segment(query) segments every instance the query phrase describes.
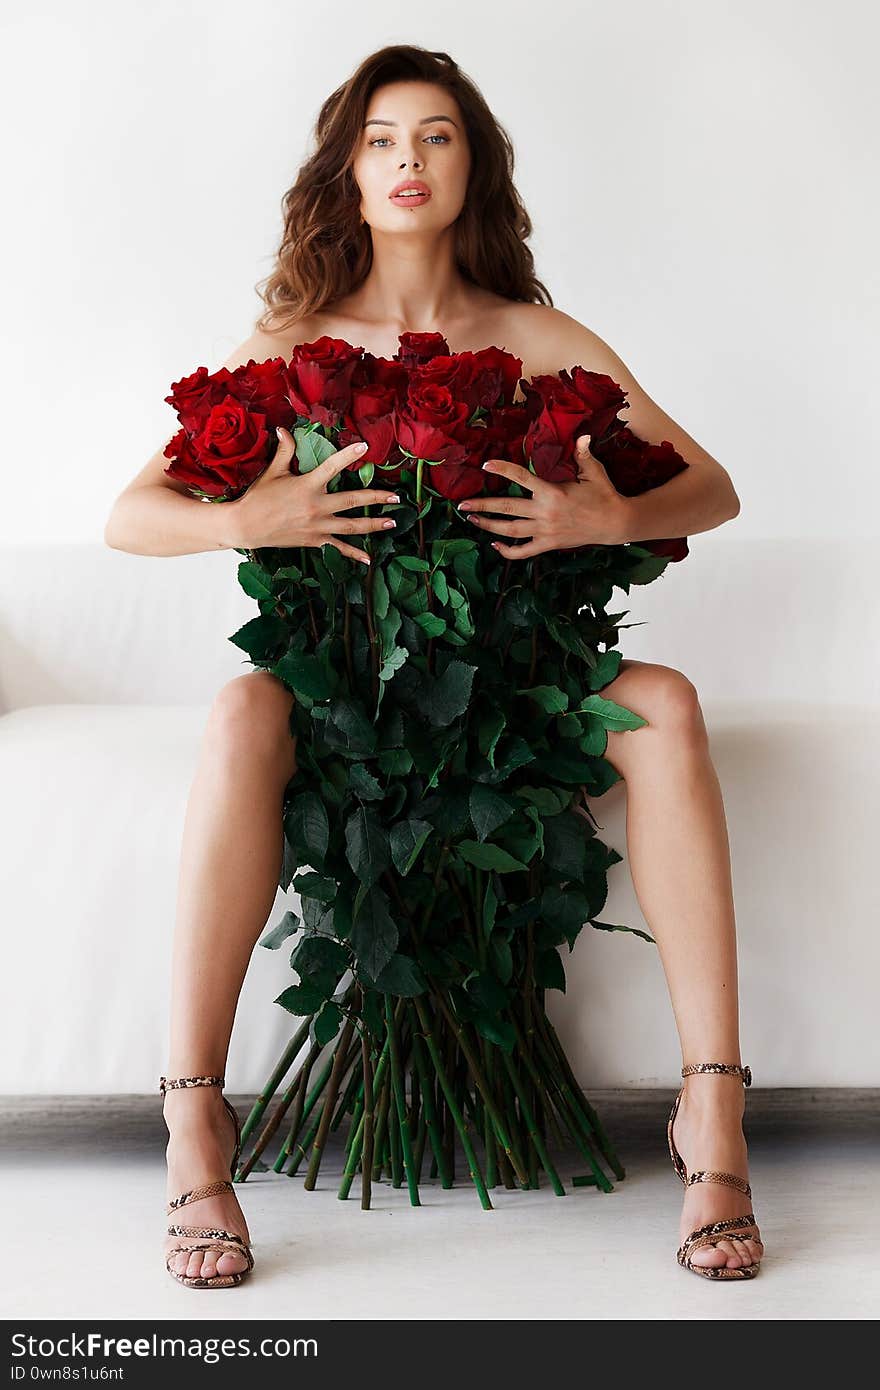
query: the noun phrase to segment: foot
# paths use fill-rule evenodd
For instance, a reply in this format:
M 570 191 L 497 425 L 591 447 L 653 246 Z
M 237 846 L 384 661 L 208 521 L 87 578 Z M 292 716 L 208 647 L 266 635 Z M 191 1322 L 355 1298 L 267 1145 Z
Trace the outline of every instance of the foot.
M 235 1145 L 235 1130 L 232 1118 L 223 1104 L 219 1088 L 206 1086 L 173 1089 L 165 1092 L 163 1112 L 170 1133 L 165 1155 L 168 1165 L 167 1202 L 183 1193 L 222 1177 L 230 1177 L 230 1167 Z M 240 1236 L 249 1243 L 250 1237 L 242 1210 L 234 1193 L 226 1191 L 220 1194 L 201 1198 L 186 1204 L 168 1214 L 165 1223 L 225 1229 Z M 206 1278 L 240 1272 L 248 1267 L 244 1253 L 215 1250 L 179 1251 L 171 1260 L 171 1268 L 181 1276 Z M 176 1245 L 199 1244 L 199 1237 L 166 1236 L 165 1259 Z
M 730 1172 L 749 1181 L 746 1143 L 742 1127 L 745 1095 L 741 1077 L 720 1073 L 695 1073 L 685 1078 L 682 1097 L 673 1126 L 673 1140 L 689 1173 L 700 1170 Z M 686 1187 L 679 1236 L 680 1245 L 695 1228 L 752 1212 L 752 1199 L 731 1186 L 705 1181 Z M 691 1255 L 693 1265 L 717 1268 L 724 1266 L 733 1269 L 759 1263 L 763 1254 L 763 1242 L 756 1236 L 745 1238 L 720 1238 L 714 1246 L 703 1246 Z

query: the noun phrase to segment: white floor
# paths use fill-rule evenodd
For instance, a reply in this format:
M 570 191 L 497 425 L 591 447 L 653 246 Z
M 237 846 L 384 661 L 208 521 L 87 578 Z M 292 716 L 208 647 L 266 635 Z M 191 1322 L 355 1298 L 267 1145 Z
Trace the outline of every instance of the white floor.
M 873 1319 L 880 1313 L 877 1133 L 869 1125 L 748 1131 L 755 1210 L 767 1248 L 762 1270 L 756 1280 L 731 1283 L 707 1281 L 679 1268 L 674 1259 L 682 1189 L 663 1150 L 662 1132 L 641 1143 L 614 1135 L 628 1174 L 610 1195 L 566 1184 L 567 1196 L 556 1198 L 550 1189 L 492 1192 L 495 1210 L 484 1212 L 469 1181 L 446 1191 L 433 1181 L 421 1184 L 421 1208 L 410 1207 L 406 1187 L 373 1184 L 373 1210 L 361 1211 L 358 1180 L 344 1203 L 336 1195 L 339 1149 L 328 1150 L 315 1192 L 305 1192 L 300 1175 L 255 1174 L 236 1188 L 253 1235 L 256 1270 L 239 1288 L 205 1291 L 178 1287 L 163 1269 L 165 1129 L 155 1101 L 110 1097 L 92 1102 L 87 1123 L 64 1103 L 4 1101 L 4 1265 L 24 1277 L 5 1281 L 4 1318 L 268 1319 L 276 1317 L 382 1319 Z

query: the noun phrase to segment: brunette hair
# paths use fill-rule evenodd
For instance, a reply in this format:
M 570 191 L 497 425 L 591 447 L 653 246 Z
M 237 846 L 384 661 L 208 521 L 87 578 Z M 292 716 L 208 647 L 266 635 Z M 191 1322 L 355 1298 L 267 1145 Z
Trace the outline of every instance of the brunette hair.
M 324 101 L 314 127 L 315 149 L 302 165 L 294 183 L 282 197 L 283 233 L 274 268 L 255 288 L 267 307 L 255 325 L 260 330 L 291 323 L 353 291 L 364 280 L 373 259 L 369 227 L 360 221 L 358 188 L 351 167 L 357 151 L 370 98 L 377 87 L 399 80 L 421 80 L 438 84 L 453 94 L 461 110 L 472 154 L 471 170 L 465 203 L 455 225 L 455 257 L 462 275 L 478 286 L 515 301 L 554 304 L 548 290 L 535 276 L 533 255 L 526 243 L 532 232 L 532 223 L 512 180 L 514 153 L 509 135 L 493 115 L 479 89 L 448 54 L 404 44 L 385 46 L 364 59 L 352 76 Z

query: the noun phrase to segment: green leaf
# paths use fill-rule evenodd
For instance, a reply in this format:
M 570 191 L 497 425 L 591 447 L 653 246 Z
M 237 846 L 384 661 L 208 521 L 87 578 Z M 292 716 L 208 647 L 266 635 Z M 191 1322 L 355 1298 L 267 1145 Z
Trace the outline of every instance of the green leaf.
M 374 887 L 367 890 L 356 908 L 351 934 L 351 944 L 355 952 L 360 970 L 370 982 L 374 982 L 394 953 L 398 943 L 398 929 L 389 912 L 387 896 L 380 890 Z
M 335 682 L 320 659 L 314 655 L 297 651 L 289 651 L 278 661 L 272 672 L 297 694 L 301 693 L 314 700 L 328 699 L 334 692 Z
M 291 911 L 287 911 L 273 929 L 272 929 L 260 940 L 259 944 L 269 949 L 276 949 L 287 939 L 298 931 L 302 924 L 301 919 Z
M 291 886 L 292 890 L 304 898 L 310 898 L 327 903 L 334 901 L 338 890 L 338 886 L 335 880 L 313 872 L 304 872 L 293 879 Z
M 337 1035 L 342 1019 L 342 1012 L 336 1004 L 328 1000 L 324 1004 L 320 1011 L 315 1018 L 313 1026 L 315 1041 L 323 1045 L 327 1044 Z
M 437 637 L 441 635 L 446 631 L 447 625 L 444 619 L 435 613 L 428 612 L 415 615 L 415 620 L 418 624 L 426 633 L 430 637 Z
M 312 426 L 296 426 L 292 432 L 295 443 L 295 450 L 299 473 L 308 473 L 337 451 L 335 444 Z
M 484 1013 L 495 1014 L 507 1006 L 508 1000 L 508 992 L 490 972 L 479 972 L 468 980 L 465 987 L 469 996 L 474 1004 Z
M 496 1016 L 476 1014 L 473 1020 L 475 1027 L 480 1034 L 489 1041 L 499 1046 L 508 1054 L 512 1053 L 516 1044 L 516 1033 L 512 1023 Z
M 273 598 L 272 581 L 272 576 L 262 565 L 252 562 L 246 562 L 238 566 L 237 577 L 242 588 L 249 597 L 259 600 L 267 600 Z
M 513 803 L 506 797 L 494 791 L 484 784 L 474 783 L 470 794 L 469 805 L 470 817 L 478 838 L 481 842 L 487 840 L 499 826 L 510 820 L 516 809 Z
M 303 938 L 292 951 L 290 961 L 291 966 L 303 980 L 318 976 L 333 975 L 333 987 L 349 965 L 349 954 L 344 945 L 326 936 L 310 935 Z
M 565 973 L 562 961 L 557 949 L 553 948 L 536 953 L 534 977 L 536 985 L 542 988 L 554 988 L 565 992 L 566 986 Z
M 330 747 L 359 758 L 374 754 L 378 737 L 376 728 L 368 716 L 361 701 L 350 694 L 331 700 L 325 725 L 324 736 Z
M 649 934 L 639 929 L 602 922 L 596 919 L 590 919 L 590 925 L 595 928 L 607 931 L 620 931 L 629 933 L 635 935 L 652 944 L 656 944 L 655 939 Z
M 394 953 L 374 981 L 378 990 L 398 996 L 413 997 L 426 991 L 427 983 L 417 962 L 410 957 L 400 953 Z
M 275 615 L 261 615 L 250 620 L 227 639 L 246 653 L 255 664 L 273 660 L 278 649 L 288 641 L 289 631 L 286 623 Z
M 391 855 L 396 869 L 401 877 L 406 877 L 413 865 L 433 828 L 432 824 L 425 820 L 410 818 L 398 822 L 391 828 L 390 839 Z
M 439 677 L 433 677 L 425 683 L 424 715 L 431 724 L 441 727 L 447 727 L 467 709 L 476 667 L 453 659 Z
M 455 845 L 455 852 L 467 862 L 480 869 L 493 870 L 501 873 L 527 869 L 527 865 L 522 863 L 497 845 L 470 840 L 464 840 Z
M 416 556 L 401 553 L 395 555 L 392 564 L 397 565 L 408 571 L 421 572 L 428 572 L 431 567 L 428 561 Z
M 542 685 L 543 686 L 527 687 L 517 689 L 516 694 L 530 697 L 546 712 L 551 714 L 563 712 L 568 707 L 568 697 L 558 686 Z
M 380 822 L 373 810 L 361 805 L 349 817 L 345 825 L 346 857 L 354 873 L 361 883 L 369 887 L 375 884 L 390 863 L 387 840 Z
M 300 862 L 307 863 L 319 869 L 323 866 L 329 843 L 329 825 L 327 809 L 321 798 L 314 791 L 304 791 L 293 798 L 285 815 L 284 824 L 286 837 L 299 853 Z
M 615 730 L 627 730 L 636 729 L 647 725 L 648 721 L 634 712 L 615 702 L 607 699 L 598 694 L 591 694 L 583 699 L 576 709 L 587 711 L 599 718 L 605 728 Z
M 274 1001 L 291 1013 L 299 1016 L 310 1015 L 317 1012 L 324 1002 L 324 995 L 311 984 L 304 983 L 288 986 Z

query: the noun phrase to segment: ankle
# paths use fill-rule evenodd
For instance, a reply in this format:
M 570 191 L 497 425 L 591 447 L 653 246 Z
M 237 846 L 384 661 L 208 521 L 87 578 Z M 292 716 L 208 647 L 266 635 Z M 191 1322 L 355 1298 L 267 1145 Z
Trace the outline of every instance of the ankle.
M 733 1116 L 742 1118 L 745 1107 L 745 1089 L 739 1076 L 715 1073 L 695 1073 L 683 1079 L 681 1108 L 698 1121 L 701 1117 Z
M 192 1087 L 167 1091 L 163 1098 L 163 1114 L 167 1128 L 182 1130 L 192 1129 L 201 1130 L 207 1126 L 216 1127 L 227 1112 L 223 1103 L 220 1089 L 216 1087 Z

